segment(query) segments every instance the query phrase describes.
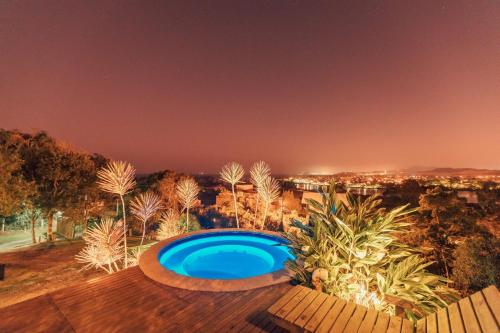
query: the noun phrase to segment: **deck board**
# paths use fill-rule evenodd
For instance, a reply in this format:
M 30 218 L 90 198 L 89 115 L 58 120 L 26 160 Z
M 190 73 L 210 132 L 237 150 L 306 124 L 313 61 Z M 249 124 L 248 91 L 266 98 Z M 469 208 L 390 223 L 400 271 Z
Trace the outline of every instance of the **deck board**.
M 0 332 L 156 332 L 226 332 L 230 331 L 261 332 L 284 332 L 273 323 L 265 311 L 293 287 L 287 283 L 242 292 L 199 292 L 168 287 L 155 282 L 146 277 L 137 266 L 123 271 L 68 288 L 62 289 L 36 298 L 0 309 Z M 29 320 L 19 315 L 24 313 L 29 315 Z

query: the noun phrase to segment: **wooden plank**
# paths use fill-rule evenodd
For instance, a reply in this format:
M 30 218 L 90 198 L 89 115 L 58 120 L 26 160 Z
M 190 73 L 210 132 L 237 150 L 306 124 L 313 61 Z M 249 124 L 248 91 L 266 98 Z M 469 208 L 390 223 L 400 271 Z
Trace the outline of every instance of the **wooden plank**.
M 320 333 L 324 332 L 328 332 L 333 325 L 340 314 L 347 303 L 346 301 L 342 299 L 338 299 L 335 303 L 334 305 L 328 312 L 316 329 L 315 333 L 316 332 Z
M 409 320 L 405 319 L 403 319 L 401 332 L 404 333 L 414 333 L 415 327 L 414 323 Z
M 378 315 L 377 320 L 373 329 L 373 333 L 385 333 L 389 324 L 390 316 L 385 313 L 379 312 Z
M 432 313 L 426 317 L 426 325 L 427 333 L 438 333 L 437 318 L 437 317 L 436 313 Z
M 298 293 L 305 288 L 301 286 L 296 286 L 290 290 L 282 297 L 275 303 L 269 307 L 267 311 L 272 314 L 274 314 L 280 310 L 286 303 Z
M 294 322 L 298 327 L 304 327 L 318 310 L 325 301 L 329 296 L 327 294 L 318 292 L 316 297 L 311 303 Z
M 481 333 L 480 327 L 474 312 L 471 302 L 469 298 L 466 298 L 462 299 L 458 302 L 464 326 L 467 333 Z
M 348 324 L 344 330 L 344 333 L 354 333 L 358 332 L 358 330 L 364 318 L 367 311 L 367 308 L 363 306 L 359 305 L 357 305 L 354 313 L 350 319 Z
M 416 333 L 426 333 L 426 319 L 425 317 L 417 321 L 416 326 Z
M 299 304 L 312 290 L 308 288 L 303 288 L 294 296 L 274 314 L 276 317 L 283 318 Z
M 399 333 L 401 332 L 402 322 L 402 318 L 400 317 L 395 316 L 391 316 L 389 322 L 389 324 L 387 330 L 388 333 Z
M 0 332 L 28 332 L 32 333 L 45 332 L 74 332 L 72 326 L 53 303 L 49 295 L 42 295 L 23 302 L 14 304 L 0 309 Z
M 496 321 L 483 296 L 482 292 L 477 292 L 470 296 L 471 301 L 476 314 L 480 325 L 483 332 L 498 332 L 499 329 L 497 325 Z
M 305 330 L 312 332 L 314 332 L 322 321 L 329 311 L 339 299 L 335 297 L 331 296 L 329 296 L 322 304 L 321 306 L 314 314 L 304 327 Z
M 450 328 L 448 314 L 447 308 L 442 308 L 438 310 L 436 314 L 439 333 L 451 333 Z
M 348 302 L 342 311 L 339 316 L 330 330 L 330 332 L 343 332 L 348 323 L 356 308 L 356 303 L 352 302 Z
M 308 308 L 313 301 L 317 296 L 321 294 L 321 293 L 317 291 L 311 290 L 297 306 L 288 313 L 284 319 L 289 322 L 294 323 L 304 311 L 307 307 Z
M 359 328 L 358 333 L 368 333 L 372 332 L 373 329 L 378 316 L 378 312 L 376 310 L 372 309 L 368 309 L 368 310 Z
M 499 293 L 496 287 L 495 286 L 491 286 L 482 290 L 483 295 L 496 320 L 497 324 L 500 323 L 500 300 Z
M 465 330 L 463 326 L 462 321 L 460 310 L 458 306 L 458 303 L 454 303 L 448 306 L 448 312 L 451 331 L 453 333 L 465 333 Z

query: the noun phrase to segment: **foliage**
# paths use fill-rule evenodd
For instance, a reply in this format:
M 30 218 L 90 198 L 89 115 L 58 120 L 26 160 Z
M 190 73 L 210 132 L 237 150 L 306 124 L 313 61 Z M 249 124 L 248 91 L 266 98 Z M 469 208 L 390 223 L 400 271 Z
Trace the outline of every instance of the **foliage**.
M 162 240 L 170 238 L 178 235 L 182 233 L 182 230 L 180 226 L 180 218 L 178 214 L 173 209 L 169 209 L 161 214 L 159 222 L 159 227 L 157 231 L 157 239 Z
M 189 211 L 196 203 L 199 192 L 199 187 L 195 180 L 191 177 L 187 177 L 182 179 L 177 183 L 176 187 L 176 191 L 179 201 L 183 207 L 186 211 L 186 229 L 190 230 L 189 229 Z
M 417 232 L 413 235 L 406 235 L 404 238 L 420 236 L 412 242 L 410 238 L 410 243 L 419 246 L 426 243 L 432 250 L 434 260 L 438 262 L 437 268 L 443 268 L 438 273 L 444 274 L 447 278 L 451 276 L 451 263 L 453 259 L 453 252 L 456 246 L 456 242 L 462 238 L 472 236 L 482 232 L 483 228 L 477 224 L 478 215 L 477 211 L 468 206 L 464 200 L 458 198 L 456 191 L 445 190 L 440 187 L 436 187 L 425 192 L 427 193 L 420 195 L 418 215 L 416 220 Z
M 453 272 L 452 277 L 456 286 L 467 293 L 478 291 L 490 285 L 500 285 L 500 241 L 490 235 L 485 235 L 468 239 L 458 246 L 454 252 Z
M 106 167 L 100 169 L 97 173 L 98 181 L 97 183 L 100 189 L 106 192 L 118 195 L 123 196 L 132 191 L 135 185 L 135 171 L 134 167 L 130 164 L 126 162 L 120 161 L 110 161 Z
M 245 173 L 243 167 L 239 163 L 231 162 L 225 165 L 224 165 L 220 173 L 220 176 L 222 180 L 230 184 L 233 196 L 233 202 L 236 220 L 237 224 L 237 228 L 239 228 L 238 207 L 235 189 L 235 185 L 241 181 Z
M 89 228 L 83 237 L 86 243 L 86 245 L 76 257 L 76 260 L 85 264 L 84 269 L 94 268 L 98 269 L 102 269 L 109 273 L 119 270 L 117 263 L 124 259 L 124 254 L 121 248 L 123 241 L 123 234 L 121 230 L 122 221 L 115 222 L 111 219 L 103 219 L 101 223 L 92 228 Z
M 125 202 L 123 196 L 133 190 L 135 183 L 135 168 L 127 162 L 117 161 L 111 161 L 97 172 L 98 181 L 97 183 L 100 189 L 106 192 L 117 195 L 119 196 L 122 204 L 123 234 L 124 257 L 125 267 L 128 267 L 128 261 L 127 236 L 127 230 L 126 211 Z
M 260 161 L 253 164 L 250 170 L 251 181 L 256 190 L 259 191 L 259 189 L 263 187 L 265 180 L 270 177 L 270 173 L 271 171 L 269 166 L 265 161 Z M 257 222 L 258 214 L 259 200 L 260 196 L 257 194 L 255 205 L 254 216 L 253 227 L 255 228 Z
M 190 214 L 189 215 L 189 225 L 187 222 L 186 214 L 185 214 L 180 217 L 179 225 L 180 223 L 180 229 L 184 232 L 188 232 L 197 231 L 201 229 L 201 225 L 196 215 Z
M 387 212 L 379 207 L 381 201 L 376 195 L 364 200 L 347 193 L 347 205 L 337 197 L 332 183 L 327 192 L 322 192 L 322 202 L 309 199 L 310 225 L 305 225 L 297 221 L 293 223 L 295 230 L 285 234 L 296 257 L 296 262 L 289 264 L 300 283 L 310 285 L 318 282 L 312 278 L 318 272 L 322 272 L 321 286 L 325 291 L 341 298 L 391 313 L 395 312 L 395 304 L 404 307 L 408 317 L 415 319 L 429 313 L 455 299 L 455 292 L 445 285 L 449 281 L 442 277 L 427 272 L 426 267 L 432 263 L 425 261 L 407 247 L 397 242 L 396 233 L 407 231 L 408 224 L 406 217 L 414 211 L 402 206 Z
M 26 181 L 21 171 L 22 161 L 18 155 L 10 153 L 0 147 L 0 218 L 14 215 L 22 211 L 29 199 L 35 192 L 34 183 Z
M 24 134 L 17 131 L 8 131 L 0 130 L 0 147 L 5 150 L 12 156 L 19 156 L 21 161 L 21 173 L 25 180 L 34 185 L 34 195 L 29 196 L 31 203 L 34 207 L 42 210 L 47 220 L 47 230 L 48 240 L 53 240 L 52 221 L 54 213 L 58 211 L 63 212 L 73 206 L 87 194 L 90 189 L 95 187 L 96 167 L 103 158 L 98 155 L 92 155 L 79 151 L 53 139 L 44 132 L 40 132 L 33 134 Z
M 135 197 L 130 203 L 131 208 L 131 212 L 136 218 L 142 222 L 142 236 L 140 246 L 142 246 L 144 239 L 145 235 L 146 225 L 149 219 L 156 215 L 159 210 L 163 208 L 162 203 L 160 196 L 157 194 L 149 191 L 145 193 L 142 193 Z
M 264 228 L 269 206 L 272 202 L 279 198 L 280 192 L 280 186 L 277 180 L 271 177 L 264 178 L 264 180 L 261 187 L 258 188 L 258 195 L 264 203 L 265 207 L 262 219 L 261 225 L 261 229 L 265 229 Z

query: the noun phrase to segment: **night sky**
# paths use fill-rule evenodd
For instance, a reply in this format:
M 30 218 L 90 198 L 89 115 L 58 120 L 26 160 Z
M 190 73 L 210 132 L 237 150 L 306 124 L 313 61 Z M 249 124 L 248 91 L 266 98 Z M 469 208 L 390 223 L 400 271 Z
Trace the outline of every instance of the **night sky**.
M 75 1 L 1 0 L 0 6 L 0 128 L 26 130 L 39 129 L 85 150 L 132 162 L 141 173 L 167 168 L 190 172 L 215 172 L 227 161 L 236 160 L 247 166 L 254 160 L 266 160 L 276 173 L 387 169 L 421 166 L 500 168 L 500 1 L 436 1 L 235 1 Z

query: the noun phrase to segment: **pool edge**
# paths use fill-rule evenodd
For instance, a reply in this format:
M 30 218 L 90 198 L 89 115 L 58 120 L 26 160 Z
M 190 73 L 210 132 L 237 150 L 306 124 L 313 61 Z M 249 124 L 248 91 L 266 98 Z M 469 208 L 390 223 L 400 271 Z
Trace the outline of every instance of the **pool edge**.
M 206 279 L 183 276 L 165 268 L 159 263 L 158 256 L 163 248 L 173 242 L 183 238 L 199 234 L 222 232 L 240 232 L 262 234 L 283 238 L 280 234 L 276 232 L 260 230 L 228 228 L 222 229 L 210 229 L 193 232 L 180 235 L 161 241 L 147 249 L 140 257 L 139 262 L 139 266 L 142 272 L 149 278 L 159 283 L 172 287 L 196 291 L 226 292 L 250 290 L 291 281 L 292 278 L 291 271 L 287 268 L 271 273 L 249 278 L 231 280 L 213 279 Z

